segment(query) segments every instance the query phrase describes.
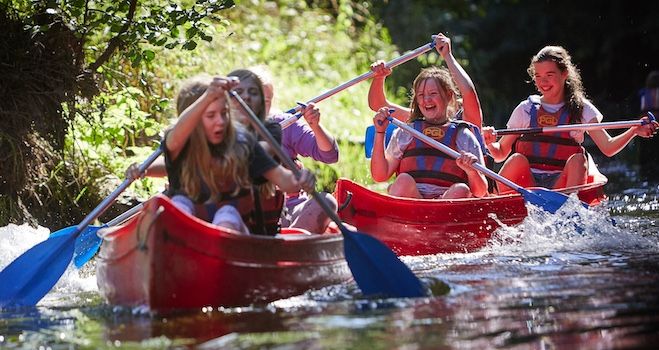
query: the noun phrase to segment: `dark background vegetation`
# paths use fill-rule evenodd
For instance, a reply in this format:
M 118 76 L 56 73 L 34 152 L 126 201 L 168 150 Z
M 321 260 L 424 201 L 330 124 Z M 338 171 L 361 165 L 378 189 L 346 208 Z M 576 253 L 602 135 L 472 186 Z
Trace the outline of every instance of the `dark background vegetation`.
M 63 148 L 63 136 L 75 115 L 86 115 L 81 102 L 89 101 L 110 86 L 133 86 L 145 92 L 142 110 L 153 111 L 161 102 L 148 100 L 149 96 L 160 97 L 155 87 L 158 48 L 168 47 L 174 50 L 193 50 L 197 44 L 191 39 L 208 40 L 212 32 L 205 31 L 202 20 L 228 12 L 221 5 L 198 12 L 181 13 L 174 18 L 164 2 L 128 0 L 107 3 L 106 10 L 114 15 L 94 22 L 94 28 L 73 27 L 56 14 L 44 14 L 46 8 L 64 4 L 73 12 L 85 6 L 86 1 L 22 0 L 0 0 L 0 224 L 30 222 L 56 228 L 76 223 L 112 190 L 112 183 L 104 188 L 97 180 L 107 174 L 107 170 L 80 166 L 86 159 L 66 157 Z M 513 108 L 534 90 L 525 71 L 531 56 L 546 44 L 561 45 L 567 48 L 581 71 L 587 93 L 608 121 L 637 118 L 639 114 L 638 94 L 649 72 L 659 69 L 659 1 L 582 1 L 548 0 L 518 1 L 512 0 L 462 1 L 454 0 L 414 1 L 396 0 L 372 1 L 307 0 L 304 9 L 327 12 L 329 21 L 348 20 L 350 35 L 361 30 L 372 30 L 376 22 L 401 53 L 430 40 L 430 34 L 442 31 L 452 38 L 455 54 L 474 80 L 483 106 L 486 124 L 502 128 Z M 439 62 L 437 54 L 397 67 L 387 82 L 387 90 L 403 104 L 412 80 L 422 66 Z M 657 139 L 639 141 L 629 147 L 627 158 L 641 165 L 650 179 L 655 173 Z M 171 28 L 188 25 L 180 34 L 187 39 L 179 42 L 163 41 L 149 34 L 155 23 Z M 123 19 L 149 5 L 154 18 L 128 22 Z M 273 2 L 282 11 L 291 5 L 301 8 L 294 0 Z M 236 8 L 255 6 L 252 1 L 241 1 Z M 217 31 L 224 41 L 234 40 L 231 35 Z M 134 67 L 148 67 L 136 75 Z M 102 24 L 110 24 L 111 30 L 104 32 Z M 298 96 L 309 96 L 308 91 L 301 91 Z

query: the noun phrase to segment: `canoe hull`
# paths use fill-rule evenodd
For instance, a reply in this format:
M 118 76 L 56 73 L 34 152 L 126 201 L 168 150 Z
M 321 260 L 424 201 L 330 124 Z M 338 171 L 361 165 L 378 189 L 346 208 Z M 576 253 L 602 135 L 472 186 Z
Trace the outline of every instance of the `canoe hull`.
M 342 220 L 356 227 L 359 231 L 373 235 L 387 245 L 398 255 L 422 255 L 442 253 L 457 253 L 473 251 L 483 247 L 491 237 L 492 233 L 503 224 L 512 226 L 519 223 L 526 217 L 527 212 L 524 200 L 518 193 L 488 197 L 484 199 L 473 198 L 450 200 L 427 200 L 396 197 L 372 191 L 347 179 L 338 179 L 335 194 L 340 207 L 339 214 Z M 580 199 L 588 204 L 595 205 L 605 198 L 603 187 L 606 181 L 599 182 L 563 190 L 567 193 L 577 192 Z
M 289 231 L 276 237 L 239 235 L 216 227 L 188 215 L 175 208 L 167 198 L 158 196 L 149 201 L 141 213 L 122 226 L 100 231 L 104 241 L 100 251 L 97 266 L 97 278 L 100 291 L 110 304 L 128 306 L 147 306 L 152 310 L 161 311 L 209 306 L 240 306 L 262 303 L 301 294 L 308 290 L 343 282 L 352 278 L 344 257 L 342 236 L 337 234 L 311 235 L 298 231 Z

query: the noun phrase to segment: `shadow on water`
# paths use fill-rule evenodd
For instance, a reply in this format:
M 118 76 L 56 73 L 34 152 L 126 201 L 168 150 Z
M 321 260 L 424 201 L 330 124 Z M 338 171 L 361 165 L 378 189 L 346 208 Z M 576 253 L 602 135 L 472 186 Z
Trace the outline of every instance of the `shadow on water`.
M 519 348 L 527 349 L 578 348 L 652 348 L 659 340 L 659 184 L 639 179 L 633 170 L 620 166 L 602 169 L 610 178 L 607 207 L 588 211 L 572 201 L 556 216 L 531 209 L 529 217 L 519 225 L 500 229 L 487 247 L 477 252 L 458 254 L 442 254 L 403 258 L 432 292 L 431 297 L 412 299 L 364 299 L 353 284 L 336 285 L 266 305 L 241 308 L 205 308 L 178 314 L 152 315 L 140 309 L 124 309 L 107 306 L 95 290 L 78 281 L 94 278 L 92 269 L 81 276 L 72 271 L 37 308 L 0 311 L 0 348 L 111 348 L 292 349 L 386 349 L 390 348 L 445 349 Z

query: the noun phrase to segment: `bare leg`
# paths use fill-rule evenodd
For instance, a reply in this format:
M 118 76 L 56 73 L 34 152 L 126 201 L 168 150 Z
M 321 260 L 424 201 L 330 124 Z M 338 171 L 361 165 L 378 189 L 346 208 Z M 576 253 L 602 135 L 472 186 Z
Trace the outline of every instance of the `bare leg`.
M 567 161 L 563 171 L 552 188 L 559 188 L 570 187 L 585 184 L 587 180 L 588 170 L 588 162 L 587 157 L 583 154 L 579 153 L 571 156 Z
M 519 153 L 515 153 L 508 158 L 499 172 L 500 175 L 508 179 L 522 187 L 530 187 L 536 185 L 530 170 L 530 165 L 527 158 Z M 500 193 L 513 190 L 499 182 L 496 183 Z
M 314 198 L 310 198 L 294 207 L 292 211 L 291 216 L 291 223 L 289 227 L 304 229 L 312 233 L 321 233 L 325 232 L 330 222 L 330 218 Z M 333 211 L 337 212 L 338 206 L 335 198 L 330 194 L 322 192 L 320 194 Z
M 449 187 L 449 188 L 442 196 L 443 200 L 444 199 L 468 198 L 472 196 L 469 186 L 463 183 L 456 183 Z
M 389 187 L 389 194 L 393 196 L 405 197 L 414 198 L 422 198 L 416 186 L 416 181 L 410 175 L 405 173 L 400 173 L 397 177 L 393 184 Z

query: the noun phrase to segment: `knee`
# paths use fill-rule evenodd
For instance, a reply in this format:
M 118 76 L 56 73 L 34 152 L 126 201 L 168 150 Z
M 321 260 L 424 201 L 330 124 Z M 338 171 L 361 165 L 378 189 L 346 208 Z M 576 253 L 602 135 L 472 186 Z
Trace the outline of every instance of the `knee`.
M 195 215 L 194 204 L 191 199 L 183 195 L 174 195 L 171 199 L 172 202 L 178 209 L 191 215 Z
M 406 173 L 402 173 L 397 176 L 397 177 L 392 185 L 393 186 L 395 186 L 399 188 L 408 188 L 416 186 L 416 182 L 412 176 Z
M 324 192 L 321 192 L 320 194 L 328 205 L 332 211 L 336 212 L 338 209 L 338 203 L 336 199 L 332 194 Z
M 451 186 L 442 197 L 443 198 L 448 199 L 463 198 L 467 198 L 472 196 L 471 191 L 468 185 L 464 183 L 456 183 Z
M 519 153 L 514 153 L 514 154 L 510 156 L 508 160 L 504 163 L 506 164 L 510 164 L 510 166 L 514 166 L 516 167 L 523 166 L 530 167 L 530 164 L 527 158 L 523 155 Z
M 586 172 L 587 171 L 588 163 L 587 158 L 584 154 L 580 153 L 571 156 L 568 159 L 566 163 L 566 168 L 574 171 Z
M 213 224 L 245 233 L 246 229 L 240 214 L 236 208 L 230 205 L 226 205 L 218 209 L 213 218 Z

